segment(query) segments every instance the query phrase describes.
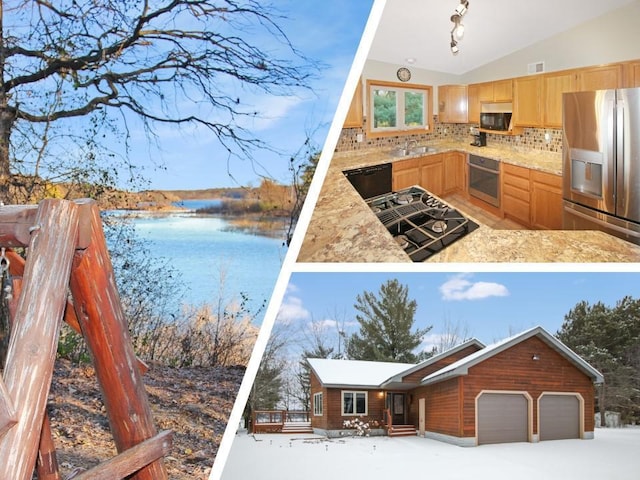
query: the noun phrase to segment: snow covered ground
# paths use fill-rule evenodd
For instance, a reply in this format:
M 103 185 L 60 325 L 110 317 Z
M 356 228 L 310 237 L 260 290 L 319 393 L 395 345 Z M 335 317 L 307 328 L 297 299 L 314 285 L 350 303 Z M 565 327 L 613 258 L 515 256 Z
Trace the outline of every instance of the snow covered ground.
M 509 479 L 580 480 L 636 480 L 640 478 L 638 459 L 640 451 L 640 428 L 622 428 L 618 429 L 596 429 L 595 440 L 561 440 L 536 443 L 516 443 L 465 448 L 419 437 L 391 438 L 387 437 L 328 439 L 311 435 L 290 435 L 276 434 L 251 436 L 244 433 L 237 433 L 222 475 L 222 480 L 325 480 L 337 478 L 365 479 L 370 480 L 397 478 L 398 474 L 412 474 L 419 478 L 494 480 Z

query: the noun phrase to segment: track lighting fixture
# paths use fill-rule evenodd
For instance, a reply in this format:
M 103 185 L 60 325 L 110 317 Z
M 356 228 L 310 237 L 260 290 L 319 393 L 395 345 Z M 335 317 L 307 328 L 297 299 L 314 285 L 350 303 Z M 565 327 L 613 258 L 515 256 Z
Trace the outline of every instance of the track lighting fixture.
M 458 41 L 462 39 L 464 34 L 465 27 L 462 23 L 462 18 L 468 10 L 469 2 L 468 0 L 460 0 L 460 4 L 456 8 L 453 14 L 450 18 L 454 25 L 451 31 L 451 52 L 455 55 L 459 53 Z

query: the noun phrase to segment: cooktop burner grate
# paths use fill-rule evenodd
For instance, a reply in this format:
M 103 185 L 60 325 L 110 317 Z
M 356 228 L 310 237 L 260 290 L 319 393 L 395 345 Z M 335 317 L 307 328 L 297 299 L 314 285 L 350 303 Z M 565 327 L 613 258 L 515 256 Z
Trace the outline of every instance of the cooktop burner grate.
M 476 223 L 468 219 L 461 213 L 419 187 L 412 187 L 408 189 L 374 198 L 367 202 L 376 213 L 378 218 L 414 262 L 421 262 L 443 249 L 465 235 L 478 228 Z M 406 203 L 407 198 L 412 198 L 411 203 Z

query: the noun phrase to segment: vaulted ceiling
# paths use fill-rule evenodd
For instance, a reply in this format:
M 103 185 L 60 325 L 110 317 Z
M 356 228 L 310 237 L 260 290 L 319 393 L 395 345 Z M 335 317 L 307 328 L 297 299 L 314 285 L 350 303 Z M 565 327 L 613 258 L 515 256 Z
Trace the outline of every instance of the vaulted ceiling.
M 462 22 L 465 26 L 464 38 L 459 42 L 460 51 L 456 56 L 452 55 L 450 45 L 450 34 L 453 24 L 450 19 L 461 0 L 388 0 L 369 54 L 369 58 L 398 65 L 408 65 L 408 58 L 415 59 L 414 67 L 457 75 L 461 75 L 493 61 L 633 2 L 635 0 L 469 0 L 469 6 Z

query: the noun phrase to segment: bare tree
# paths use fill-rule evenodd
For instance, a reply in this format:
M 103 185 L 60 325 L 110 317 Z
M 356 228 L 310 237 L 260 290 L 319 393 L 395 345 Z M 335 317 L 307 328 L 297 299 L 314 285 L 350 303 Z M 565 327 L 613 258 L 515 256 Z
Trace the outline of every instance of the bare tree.
M 141 120 L 150 140 L 159 139 L 158 126 L 167 125 L 209 129 L 230 155 L 251 158 L 255 148 L 268 148 L 242 122 L 260 115 L 246 98 L 256 94 L 289 95 L 304 87 L 314 72 L 314 65 L 297 51 L 277 23 L 283 17 L 272 8 L 254 0 L 167 0 L 131 2 L 120 0 L 61 0 L 56 2 L 15 0 L 0 3 L 0 200 L 7 200 L 10 193 L 9 181 L 22 190 L 33 188 L 33 179 L 47 178 L 58 181 L 89 182 L 88 170 L 104 184 L 113 181 L 114 170 L 100 167 L 100 161 L 117 162 L 118 154 L 107 146 L 121 135 L 129 151 L 129 123 L 134 117 Z M 130 174 L 136 177 L 137 171 L 132 167 Z
M 446 316 L 443 323 L 443 331 L 440 335 L 437 343 L 434 348 L 434 353 L 441 353 L 450 349 L 470 339 L 471 335 L 468 325 L 466 323 L 462 324 L 458 321 L 454 322 L 447 316 Z

